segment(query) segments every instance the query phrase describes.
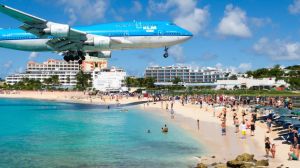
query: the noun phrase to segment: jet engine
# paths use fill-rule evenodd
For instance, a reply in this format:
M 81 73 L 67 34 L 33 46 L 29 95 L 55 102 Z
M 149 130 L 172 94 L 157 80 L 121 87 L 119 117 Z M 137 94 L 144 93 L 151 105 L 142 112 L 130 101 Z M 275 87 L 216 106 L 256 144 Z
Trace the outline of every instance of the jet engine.
M 109 49 L 110 47 L 111 39 L 109 37 L 99 36 L 93 36 L 89 37 L 87 41 L 86 40 L 84 44 L 95 47 L 95 48 L 100 49 Z
M 103 58 L 111 58 L 112 52 L 110 51 L 102 51 L 98 52 L 89 52 L 88 55 L 92 57 Z
M 70 30 L 70 26 L 65 24 L 64 24 L 51 23 L 47 25 L 48 27 L 44 29 L 44 32 L 47 34 L 49 34 L 56 37 L 68 37 L 69 35 Z

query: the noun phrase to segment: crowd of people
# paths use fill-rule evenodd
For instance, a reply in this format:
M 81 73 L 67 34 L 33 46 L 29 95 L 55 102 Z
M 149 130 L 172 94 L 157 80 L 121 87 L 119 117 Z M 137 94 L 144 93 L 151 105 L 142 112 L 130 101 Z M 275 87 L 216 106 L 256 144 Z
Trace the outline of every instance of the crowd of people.
M 186 96 L 164 97 L 157 100 L 161 100 L 161 108 L 164 108 L 171 113 L 171 118 L 174 119 L 174 105 L 175 101 L 179 102 L 183 106 L 188 103 L 199 106 L 200 109 L 205 108 L 204 111 L 208 111 L 207 108 L 213 109 L 213 116 L 220 118 L 221 133 L 222 137 L 227 135 L 227 127 L 229 123 L 228 120 L 229 112 L 232 117 L 232 125 L 234 126 L 236 134 L 241 134 L 241 139 L 245 139 L 249 136 L 255 136 L 255 131 L 257 128 L 258 115 L 257 110 L 252 105 L 272 106 L 273 108 L 277 108 L 284 107 L 282 108 L 292 109 L 293 105 L 292 100 L 288 97 L 270 97 L 266 98 L 258 97 L 253 98 L 247 97 L 239 97 L 219 95 L 212 96 L 212 95 L 205 96 Z M 276 156 L 276 144 L 271 142 L 271 140 L 269 136 L 272 131 L 272 120 L 273 119 L 269 118 L 265 121 L 266 125 L 266 135 L 264 140 L 265 146 L 265 156 L 275 158 Z M 291 145 L 290 152 L 287 157 L 291 160 L 299 160 L 299 155 L 300 145 L 296 143 L 297 144 Z M 200 125 L 199 118 L 197 121 L 197 127 L 199 131 Z M 294 137 L 298 139 L 298 134 Z M 296 139 L 295 142 L 299 142 Z

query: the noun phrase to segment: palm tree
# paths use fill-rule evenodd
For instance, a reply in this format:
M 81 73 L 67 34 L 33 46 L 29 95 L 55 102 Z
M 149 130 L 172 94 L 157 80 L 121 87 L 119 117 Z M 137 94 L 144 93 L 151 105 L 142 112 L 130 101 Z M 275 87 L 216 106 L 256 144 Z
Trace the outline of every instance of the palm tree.
M 76 88 L 80 90 L 84 90 L 86 88 L 91 86 L 91 82 L 89 82 L 93 79 L 91 79 L 91 75 L 89 74 L 85 74 L 82 70 L 78 72 L 76 76 L 77 81 Z
M 180 78 L 179 77 L 175 77 L 172 81 L 172 82 L 174 85 L 178 85 L 178 83 L 182 82 Z

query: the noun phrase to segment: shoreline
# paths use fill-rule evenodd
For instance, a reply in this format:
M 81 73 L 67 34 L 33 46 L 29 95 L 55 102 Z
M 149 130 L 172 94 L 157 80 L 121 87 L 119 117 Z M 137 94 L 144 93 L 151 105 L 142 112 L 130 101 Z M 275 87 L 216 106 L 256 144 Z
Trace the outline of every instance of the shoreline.
M 208 106 L 204 105 L 202 109 L 197 105 L 188 104 L 184 106 L 179 105 L 180 103 L 174 103 L 175 119 L 171 119 L 169 112 L 166 112 L 165 107 L 165 101 L 162 109 L 159 101 L 155 103 L 151 102 L 149 105 L 144 107 L 140 106 L 141 109 L 152 112 L 159 113 L 168 121 L 172 122 L 189 132 L 189 134 L 199 142 L 205 149 L 206 155 L 199 157 L 199 162 L 209 165 L 213 163 L 224 162 L 235 159 L 236 156 L 245 153 L 254 154 L 257 160 L 269 159 L 269 167 L 279 167 L 283 165 L 291 168 L 296 167 L 300 163 L 297 161 L 288 161 L 289 145 L 284 144 L 279 140 L 272 140 L 277 138 L 277 132 L 274 131 L 270 134 L 266 134 L 267 128 L 264 123 L 257 121 L 255 133 L 255 136 L 250 136 L 247 129 L 247 139 L 241 139 L 241 133 L 234 133 L 235 129 L 232 119 L 232 113 L 228 115 L 227 133 L 226 137 L 221 135 L 221 122 L 217 117 L 213 117 L 213 110 Z M 274 159 L 270 157 L 265 158 L 264 137 L 269 136 L 272 142 L 276 144 L 276 156 Z M 197 129 L 197 119 L 200 119 L 200 130 Z M 215 116 L 222 110 L 218 109 Z
M 146 112 L 153 113 L 160 115 L 162 119 L 171 122 L 187 131 L 194 139 L 198 141 L 200 145 L 204 147 L 204 151 L 205 155 L 201 156 L 194 156 L 202 163 L 209 164 L 228 161 L 243 153 L 247 153 L 254 154 L 256 159 L 260 160 L 263 159 L 269 159 L 270 167 L 277 167 L 282 164 L 286 167 L 297 167 L 297 161 L 287 161 L 287 154 L 289 151 L 289 145 L 282 145 L 280 141 L 273 141 L 278 145 L 275 159 L 263 157 L 265 153 L 264 148 L 264 140 L 266 128 L 264 124 L 258 122 L 254 137 L 248 136 L 245 140 L 240 138 L 241 134 L 239 133 L 235 134 L 234 129 L 231 112 L 228 113 L 227 136 L 222 136 L 221 134 L 220 119 L 213 116 L 213 108 L 205 104 L 204 104 L 202 109 L 197 105 L 189 103 L 183 106 L 177 101 L 174 103 L 175 119 L 171 119 L 169 112 L 165 110 L 166 102 L 161 105 L 161 102 L 155 102 L 143 103 L 149 99 L 140 99 L 136 97 L 126 97 L 112 98 L 108 96 L 100 98 L 95 98 L 85 94 L 82 92 L 52 92 L 22 91 L 18 94 L 0 94 L 0 98 L 23 99 L 30 99 L 48 101 L 52 101 L 90 105 L 115 105 L 117 104 L 124 105 L 132 103 L 141 103 L 133 106 L 134 108 L 138 108 Z M 276 131 L 269 135 L 272 141 L 276 136 Z M 200 122 L 200 130 L 197 129 L 197 118 Z M 221 108 L 216 109 L 216 116 L 220 113 Z

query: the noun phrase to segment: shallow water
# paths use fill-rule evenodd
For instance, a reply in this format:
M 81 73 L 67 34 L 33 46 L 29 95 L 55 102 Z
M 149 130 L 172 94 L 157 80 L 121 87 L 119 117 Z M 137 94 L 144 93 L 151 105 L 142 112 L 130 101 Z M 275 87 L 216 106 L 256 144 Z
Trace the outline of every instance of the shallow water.
M 128 112 L 122 112 L 118 109 L 112 109 L 108 110 L 104 107 L 98 106 L 63 103 L 30 100 L 14 99 L 0 99 L 0 167 L 179 167 L 193 167 L 196 163 L 194 157 L 203 154 L 203 150 L 199 143 L 183 130 L 170 123 L 167 123 L 170 131 L 168 134 L 162 134 L 159 129 L 165 124 L 162 118 L 141 110 L 130 108 Z M 151 133 L 145 133 L 150 128 Z

